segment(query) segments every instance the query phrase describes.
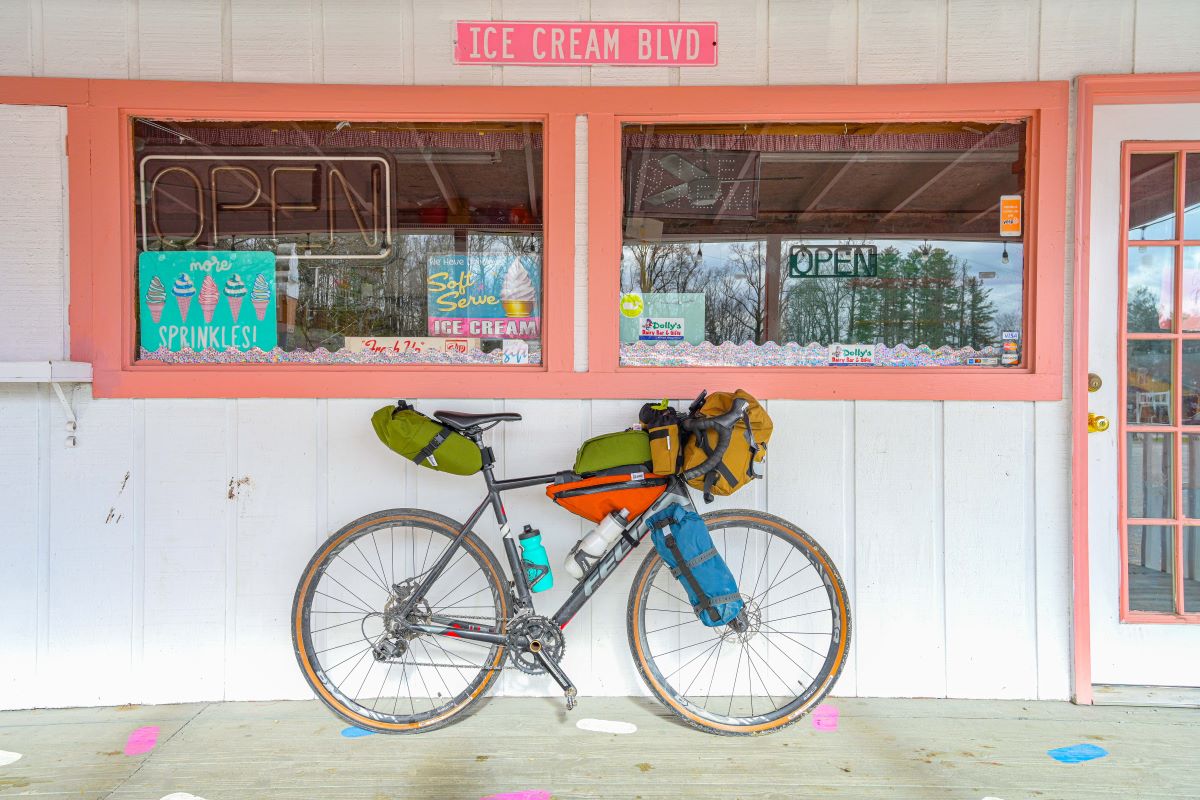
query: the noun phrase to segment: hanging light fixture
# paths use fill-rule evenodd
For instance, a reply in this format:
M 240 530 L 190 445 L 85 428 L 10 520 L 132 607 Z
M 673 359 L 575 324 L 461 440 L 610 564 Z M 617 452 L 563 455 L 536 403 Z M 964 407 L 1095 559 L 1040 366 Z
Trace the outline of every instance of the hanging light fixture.
M 1001 259 L 1001 264 L 1009 264 L 1009 255 L 1007 249 L 1007 242 L 1004 242 L 1004 244 Z
M 698 243 L 696 255 L 697 260 L 702 260 L 703 258 L 702 243 Z

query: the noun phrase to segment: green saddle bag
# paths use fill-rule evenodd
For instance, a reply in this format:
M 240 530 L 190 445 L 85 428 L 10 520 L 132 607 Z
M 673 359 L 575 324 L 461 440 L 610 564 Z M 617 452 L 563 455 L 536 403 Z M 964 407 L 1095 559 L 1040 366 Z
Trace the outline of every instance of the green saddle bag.
M 651 452 L 648 434 L 644 430 L 636 429 L 602 435 L 586 440 L 578 449 L 573 472 L 583 475 L 631 465 L 645 465 L 646 471 L 650 471 Z
M 472 475 L 482 470 L 482 454 L 478 446 L 467 437 L 440 422 L 421 413 L 403 400 L 396 405 L 382 407 L 372 415 L 372 425 L 378 437 L 387 447 L 423 467 L 458 475 Z

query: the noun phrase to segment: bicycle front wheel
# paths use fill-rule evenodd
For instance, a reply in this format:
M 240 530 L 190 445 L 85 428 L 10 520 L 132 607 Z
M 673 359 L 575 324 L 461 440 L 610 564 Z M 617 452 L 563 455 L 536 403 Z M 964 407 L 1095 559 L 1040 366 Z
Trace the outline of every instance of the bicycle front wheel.
M 843 581 L 826 552 L 802 530 L 773 515 L 747 510 L 727 510 L 703 515 L 715 546 L 735 576 L 745 607 L 738 626 L 706 627 L 695 614 L 684 591 L 655 550 L 650 551 L 633 580 L 628 613 L 628 635 L 637 668 L 655 696 L 688 724 L 709 732 L 726 735 L 752 735 L 773 732 L 796 722 L 827 695 L 843 668 L 849 652 L 851 616 Z
M 320 546 L 303 573 L 295 595 L 292 617 L 293 641 L 301 671 L 319 699 L 340 717 L 359 727 L 385 733 L 415 732 L 436 729 L 461 717 L 493 684 L 506 656 L 503 647 L 461 638 L 415 632 L 405 622 L 449 618 L 465 621 L 484 629 L 502 633 L 509 613 L 503 574 L 493 554 L 474 533 L 467 533 L 446 568 L 403 621 L 397 615 L 461 528 L 450 518 L 424 510 L 396 509 L 365 516 L 345 526 Z

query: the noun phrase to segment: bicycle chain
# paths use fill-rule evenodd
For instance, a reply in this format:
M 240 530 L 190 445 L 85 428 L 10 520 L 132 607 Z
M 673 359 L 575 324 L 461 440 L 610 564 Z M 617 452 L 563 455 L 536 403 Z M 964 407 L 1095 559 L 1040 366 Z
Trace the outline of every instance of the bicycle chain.
M 420 666 L 443 667 L 458 669 L 463 669 L 472 668 L 487 671 L 500 671 L 509 668 L 506 656 L 504 665 L 494 667 L 457 664 L 428 662 L 404 661 L 393 661 L 385 663 L 407 666 Z M 456 615 L 455 619 L 469 620 L 494 621 L 494 617 L 464 615 Z

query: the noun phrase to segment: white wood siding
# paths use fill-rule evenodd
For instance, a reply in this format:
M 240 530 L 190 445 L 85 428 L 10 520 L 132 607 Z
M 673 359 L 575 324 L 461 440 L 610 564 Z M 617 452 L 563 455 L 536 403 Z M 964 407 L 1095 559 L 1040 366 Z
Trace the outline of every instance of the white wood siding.
M 377 400 L 90 400 L 86 389 L 78 391 L 79 448 L 63 447 L 65 417 L 47 386 L 0 386 L 0 608 L 0 707 L 306 696 L 291 653 L 286 618 L 298 572 L 320 538 L 358 516 L 383 507 L 423 505 L 462 517 L 463 497 L 480 483 L 415 469 L 377 444 L 366 420 Z M 1001 14 L 981 0 L 762 0 L 737 4 L 704 0 L 583 1 L 487 0 L 429 3 L 406 0 L 0 0 L 0 74 L 355 83 L 645 85 L 979 81 L 1069 78 L 1079 73 L 1200 69 L 1193 4 L 1156 0 L 1012 0 Z M 838 689 L 841 694 L 1065 698 L 1069 690 L 1069 403 L 770 402 L 777 429 L 766 480 L 724 504 L 757 506 L 793 520 L 823 543 L 842 570 L 854 603 L 854 652 Z M 1 108 L 0 121 L 0 235 L 10 248 L 0 267 L 0 358 L 43 358 L 61 354 L 66 331 L 62 116 L 59 110 Z M 457 67 L 451 61 L 453 19 L 532 18 L 714 20 L 721 24 L 720 66 L 709 69 Z M 633 421 L 636 401 L 522 401 L 423 400 L 423 408 L 512 409 L 530 420 L 496 433 L 503 472 L 567 466 L 580 439 Z M 570 626 L 566 665 L 585 695 L 643 693 L 627 652 L 624 615 L 630 564 Z M 514 523 L 540 526 L 556 566 L 584 526 L 528 489 L 507 503 Z M 586 277 L 586 169 L 577 185 L 577 273 Z M 505 674 L 500 691 L 512 694 L 553 694 L 549 681 Z M 14 204 L 13 180 L 38 202 Z M 481 533 L 495 546 L 498 535 L 490 522 Z M 580 321 L 575 342 L 586 344 L 586 321 Z M 26 300 L 16 304 L 13 287 L 27 287 Z M 548 605 L 566 593 L 561 585 L 549 593 Z M 586 283 L 575 300 L 586 309 Z

